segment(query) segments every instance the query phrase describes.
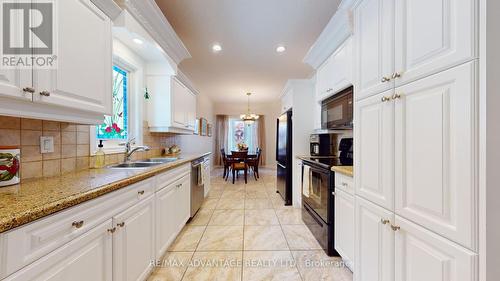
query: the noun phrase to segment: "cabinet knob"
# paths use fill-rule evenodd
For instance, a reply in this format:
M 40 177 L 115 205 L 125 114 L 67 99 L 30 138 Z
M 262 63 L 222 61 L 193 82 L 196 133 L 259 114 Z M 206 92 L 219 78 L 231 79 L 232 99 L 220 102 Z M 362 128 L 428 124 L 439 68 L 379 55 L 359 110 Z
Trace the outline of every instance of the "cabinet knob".
M 385 96 L 384 95 L 381 99 L 382 102 L 386 102 L 390 100 L 392 98 L 389 98 Z
M 336 192 L 332 192 L 332 195 L 335 196 L 336 196 Z
M 390 223 L 390 220 L 384 219 L 382 217 L 381 222 L 381 224 L 386 225 L 386 224 Z
M 393 100 L 400 99 L 401 98 L 401 94 L 394 94 L 392 97 Z
M 138 192 L 139 195 L 142 195 L 146 192 L 143 190 L 139 191 Z
M 39 94 L 42 96 L 49 97 L 50 96 L 50 92 L 48 91 L 41 91 Z
M 381 81 L 382 83 L 389 82 L 391 79 L 392 78 L 386 77 L 382 77 Z
M 72 224 L 73 227 L 77 228 L 77 229 L 82 227 L 84 223 L 84 221 L 82 220 L 80 221 L 74 221 Z
M 116 231 L 116 227 L 114 227 L 107 230 L 109 233 L 114 233 Z
M 343 182 L 340 184 L 345 187 L 349 186 L 348 185 L 347 183 Z
M 391 227 L 393 231 L 397 231 L 400 230 L 400 226 L 391 225 Z
M 33 93 L 35 92 L 35 89 L 31 87 L 27 87 L 23 88 L 23 90 L 24 92 Z
M 396 72 L 392 75 L 392 79 L 396 79 L 401 77 L 401 73 Z
M 126 222 L 120 222 L 122 223 L 118 223 L 117 226 L 122 227 L 124 227 L 125 223 Z
M 180 188 L 183 184 L 182 183 L 177 185 L 176 184 L 176 188 Z

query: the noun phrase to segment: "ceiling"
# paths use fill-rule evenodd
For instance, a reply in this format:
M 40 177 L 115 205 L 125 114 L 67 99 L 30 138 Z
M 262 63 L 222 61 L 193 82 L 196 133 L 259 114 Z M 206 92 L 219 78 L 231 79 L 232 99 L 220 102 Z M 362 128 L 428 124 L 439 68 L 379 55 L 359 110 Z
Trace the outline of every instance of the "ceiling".
M 305 55 L 337 9 L 340 0 L 155 0 L 193 57 L 185 60 L 178 66 L 189 77 L 200 92 L 207 94 L 216 102 L 246 102 L 246 92 L 253 92 L 251 102 L 266 102 L 278 99 L 285 84 L 288 79 L 309 77 L 313 71 L 311 67 L 301 62 Z M 223 49 L 220 53 L 213 53 L 211 47 L 215 42 L 220 43 Z M 274 50 L 281 44 L 287 47 L 286 52 L 279 54 Z

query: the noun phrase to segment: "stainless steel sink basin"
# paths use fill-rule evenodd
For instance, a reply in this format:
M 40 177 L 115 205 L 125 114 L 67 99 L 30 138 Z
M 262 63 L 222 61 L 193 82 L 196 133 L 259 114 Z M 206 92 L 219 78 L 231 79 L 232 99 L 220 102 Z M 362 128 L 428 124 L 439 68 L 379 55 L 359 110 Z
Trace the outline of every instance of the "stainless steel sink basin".
M 166 157 L 164 158 L 153 158 L 142 160 L 137 161 L 137 162 L 146 163 L 156 162 L 163 163 L 167 163 L 175 161 L 181 158 L 173 157 Z
M 124 163 L 110 166 L 107 168 L 116 169 L 142 169 L 151 167 L 162 164 L 161 162 L 131 162 L 129 163 Z

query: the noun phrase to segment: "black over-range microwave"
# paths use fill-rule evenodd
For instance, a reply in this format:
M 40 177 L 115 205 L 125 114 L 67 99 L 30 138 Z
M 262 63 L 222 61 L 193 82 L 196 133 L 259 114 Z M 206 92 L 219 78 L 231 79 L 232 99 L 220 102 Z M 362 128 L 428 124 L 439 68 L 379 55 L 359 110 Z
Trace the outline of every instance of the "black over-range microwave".
M 335 129 L 352 129 L 353 125 L 353 88 L 352 86 L 344 90 L 327 99 L 322 102 L 321 125 L 322 129 L 326 130 Z

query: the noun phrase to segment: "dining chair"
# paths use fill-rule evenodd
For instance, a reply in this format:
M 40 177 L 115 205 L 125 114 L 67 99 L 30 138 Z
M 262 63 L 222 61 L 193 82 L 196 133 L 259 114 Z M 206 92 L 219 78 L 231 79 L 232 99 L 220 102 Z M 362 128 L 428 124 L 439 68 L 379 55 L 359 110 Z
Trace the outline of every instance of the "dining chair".
M 227 180 L 228 177 L 230 172 L 231 166 L 231 164 L 225 152 L 225 150 L 223 147 L 221 150 L 221 156 L 223 164 L 223 169 L 224 167 L 223 174 L 223 179 Z
M 232 181 L 234 185 L 235 179 L 235 178 L 239 173 L 239 171 L 244 171 L 244 173 L 245 185 L 247 182 L 248 166 L 246 162 L 247 161 L 248 151 L 232 151 L 231 157 L 233 162 L 231 165 L 232 173 L 233 176 Z
M 259 177 L 259 166 L 262 150 L 261 148 L 257 148 L 256 151 L 256 157 L 247 159 L 247 166 L 253 170 L 254 177 L 256 181 Z

